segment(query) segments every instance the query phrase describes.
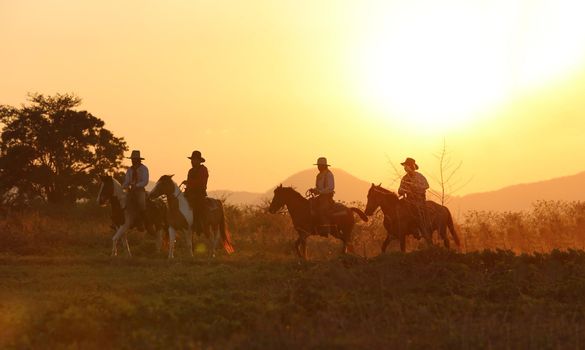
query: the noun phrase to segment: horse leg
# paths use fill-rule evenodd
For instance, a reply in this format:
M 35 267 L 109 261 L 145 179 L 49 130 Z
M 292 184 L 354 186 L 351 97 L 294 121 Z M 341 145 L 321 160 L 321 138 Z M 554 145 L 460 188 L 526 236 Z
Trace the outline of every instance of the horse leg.
M 215 258 L 216 256 L 216 251 L 219 241 L 220 237 L 220 233 L 219 226 L 217 225 L 213 225 L 210 227 L 211 233 L 211 248 L 210 252 L 211 254 L 211 258 Z
M 406 252 L 406 236 L 403 232 L 401 235 L 400 233 L 400 247 L 402 253 Z
M 383 243 L 381 249 L 381 253 L 383 254 L 385 253 L 388 246 L 391 240 L 391 235 L 388 233 L 386 238 Z
M 157 241 L 156 243 L 157 253 L 159 253 L 162 251 L 163 237 L 163 232 L 164 232 L 162 228 L 159 228 L 157 231 Z
M 187 246 L 188 249 L 191 256 L 192 257 L 194 256 L 193 243 L 194 235 L 192 230 L 188 228 L 185 231 L 184 229 L 185 235 L 185 239 Z
M 439 233 L 441 237 L 443 240 L 445 248 L 450 249 L 450 244 L 449 239 L 447 236 L 446 228 L 443 224 L 439 229 Z
M 302 240 L 300 236 L 299 237 L 295 242 L 295 250 L 299 258 L 302 258 L 301 245 Z
M 169 249 L 168 258 L 170 259 L 174 258 L 174 250 L 175 244 L 176 232 L 174 228 L 170 226 L 168 231 L 169 233 Z
M 302 251 L 303 259 L 306 261 L 308 258 L 307 249 L 307 245 L 306 236 L 302 241 Z
M 132 257 L 132 255 L 129 245 L 127 232 L 125 232 L 123 237 L 125 246 L 126 246 L 129 257 Z
M 432 232 L 428 231 L 430 230 L 424 230 L 427 231 L 423 234 L 426 244 L 427 242 L 427 247 L 429 248 L 433 246 L 432 237 Z
M 113 237 L 112 239 L 113 243 L 112 252 L 112 256 L 117 256 L 118 254 L 117 246 L 120 238 L 128 229 L 130 225 L 128 222 L 130 220 L 126 220 L 124 224 L 118 228 L 117 232 L 116 233 Z

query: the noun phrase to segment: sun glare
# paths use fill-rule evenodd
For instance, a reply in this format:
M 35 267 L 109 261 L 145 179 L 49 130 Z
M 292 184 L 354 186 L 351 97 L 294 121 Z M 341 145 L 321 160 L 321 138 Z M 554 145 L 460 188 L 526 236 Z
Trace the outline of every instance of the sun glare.
M 524 13 L 519 9 L 501 2 L 497 5 L 474 5 L 470 2 L 441 2 L 437 4 L 413 1 L 409 6 L 382 11 L 378 18 L 371 13 L 353 56 L 357 74 L 357 93 L 371 111 L 395 122 L 419 129 L 441 131 L 473 125 L 473 121 L 485 116 L 486 112 L 516 95 L 537 87 L 569 72 L 584 61 L 585 54 L 585 28 L 575 15 L 581 12 L 567 6 L 549 7 L 534 7 L 530 13 Z

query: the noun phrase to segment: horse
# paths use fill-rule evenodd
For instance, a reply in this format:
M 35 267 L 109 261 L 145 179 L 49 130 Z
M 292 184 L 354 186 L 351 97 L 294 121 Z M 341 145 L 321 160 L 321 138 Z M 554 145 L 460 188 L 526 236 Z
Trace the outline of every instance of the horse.
M 126 210 L 127 194 L 117 180 L 110 176 L 106 175 L 100 177 L 101 184 L 98 194 L 97 201 L 100 206 L 106 205 L 109 202 L 111 206 L 111 211 L 112 227 L 116 233 L 113 238 L 112 256 L 118 255 L 117 246 L 118 240 L 122 237 L 129 256 L 132 256 L 127 238 L 127 232 L 129 228 L 136 227 L 136 213 Z M 164 202 L 147 200 L 146 205 L 149 222 L 145 223 L 146 230 L 150 233 L 157 232 L 157 250 L 161 251 L 163 243 L 163 232 L 167 229 L 167 225 L 165 213 L 166 211 Z
M 311 206 L 310 201 L 291 187 L 283 187 L 282 184 L 274 189 L 274 196 L 270 204 L 268 211 L 273 214 L 277 212 L 286 205 L 293 222 L 294 227 L 298 234 L 298 238 L 295 243 L 296 252 L 299 258 L 306 260 L 307 256 L 306 240 L 309 236 L 319 234 L 318 230 L 319 228 L 311 212 Z M 337 202 L 331 215 L 334 229 L 331 235 L 343 241 L 342 255 L 353 251 L 352 242 L 352 231 L 355 224 L 353 213 L 357 213 L 362 220 L 368 222 L 368 217 L 360 209 L 353 207 L 349 208 Z
M 388 234 L 380 250 L 384 253 L 391 240 L 391 236 L 395 236 L 399 239 L 401 252 L 405 252 L 405 243 L 406 235 L 413 232 L 417 229 L 417 222 L 416 217 L 410 204 L 405 201 L 400 199 L 397 194 L 384 188 L 379 185 L 372 185 L 367 194 L 367 201 L 365 213 L 369 216 L 373 215 L 376 209 L 380 207 L 384 215 L 384 219 L 383 224 Z M 432 235 L 434 231 L 438 231 L 447 249 L 451 246 L 446 232 L 448 228 L 457 246 L 460 247 L 460 240 L 455 230 L 452 217 L 448 208 L 432 201 L 426 201 L 426 205 L 429 230 L 428 235 L 424 237 L 428 244 L 432 245 Z
M 176 183 L 172 179 L 173 175 L 163 175 L 159 179 L 150 193 L 148 198 L 157 198 L 164 195 L 167 199 L 168 207 L 167 215 L 169 224 L 168 230 L 169 234 L 169 259 L 174 258 L 174 250 L 175 240 L 177 232 L 185 232 L 185 236 L 191 256 L 194 256 L 193 247 L 193 211 L 184 194 Z M 226 226 L 224 209 L 221 201 L 216 199 L 207 198 L 208 213 L 203 224 L 204 230 L 209 236 L 211 243 L 211 248 L 209 254 L 209 258 L 214 258 L 216 249 L 220 239 L 225 250 L 229 255 L 235 251 L 232 245 L 230 234 Z

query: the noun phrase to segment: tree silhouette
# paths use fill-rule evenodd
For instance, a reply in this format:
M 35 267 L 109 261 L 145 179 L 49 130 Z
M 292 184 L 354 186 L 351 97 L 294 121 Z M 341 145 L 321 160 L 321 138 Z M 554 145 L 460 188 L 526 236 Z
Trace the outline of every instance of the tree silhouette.
M 50 203 L 71 203 L 83 198 L 89 198 L 95 191 L 98 175 L 108 172 L 115 174 L 120 171 L 123 154 L 128 148 L 124 139 L 116 137 L 108 130 L 104 128 L 104 122 L 86 111 L 75 110 L 81 103 L 81 99 L 73 94 L 57 94 L 53 96 L 45 96 L 41 94 L 30 94 L 29 105 L 23 105 L 19 108 L 4 105 L 0 106 L 0 198 L 5 204 L 26 203 L 36 198 L 41 198 Z
M 432 177 L 435 182 L 439 185 L 439 190 L 429 190 L 429 192 L 439 200 L 442 206 L 448 204 L 452 197 L 472 180 L 472 177 L 464 181 L 458 176 L 463 163 L 462 161 L 455 163 L 452 158 L 450 152 L 447 147 L 446 141 L 444 138 L 441 149 L 435 156 L 438 161 L 439 168 L 438 175 Z

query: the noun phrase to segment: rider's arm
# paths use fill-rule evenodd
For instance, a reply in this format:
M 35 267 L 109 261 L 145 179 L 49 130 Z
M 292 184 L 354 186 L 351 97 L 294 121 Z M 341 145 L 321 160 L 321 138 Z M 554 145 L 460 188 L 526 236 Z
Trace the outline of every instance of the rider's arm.
M 130 167 L 126 172 L 124 181 L 123 186 L 124 189 L 126 189 L 130 186 L 131 178 L 131 173 L 132 169 Z
M 325 175 L 327 180 L 326 183 L 326 187 L 320 192 L 326 194 L 333 193 L 334 191 L 335 186 L 334 177 L 332 173 L 331 172 L 327 172 Z
M 401 180 L 400 186 L 398 190 L 398 194 L 401 195 L 403 195 L 409 192 L 409 182 L 403 177 Z
M 417 180 L 417 184 L 416 182 L 417 188 L 421 191 L 425 191 L 430 187 L 427 180 L 422 174 L 418 173 Z

